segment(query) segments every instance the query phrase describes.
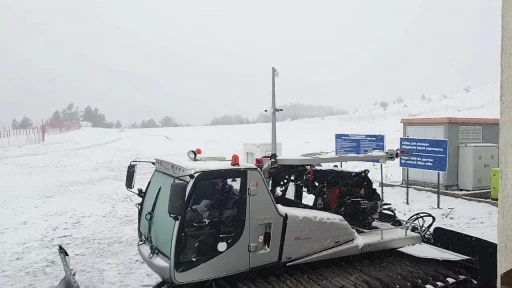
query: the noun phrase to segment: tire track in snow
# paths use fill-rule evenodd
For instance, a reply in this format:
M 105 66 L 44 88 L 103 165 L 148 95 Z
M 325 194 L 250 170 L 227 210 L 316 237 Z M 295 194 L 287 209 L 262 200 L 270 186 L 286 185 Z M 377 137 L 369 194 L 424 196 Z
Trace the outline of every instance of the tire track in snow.
M 165 138 L 170 141 L 172 141 L 174 140 L 169 137 L 165 135 L 156 135 L 152 134 L 140 133 L 141 135 L 146 136 L 157 137 L 161 137 Z
M 95 144 L 90 145 L 83 147 L 82 147 L 75 149 L 65 150 L 62 152 L 77 151 L 84 150 L 92 148 L 99 147 L 111 144 L 118 142 L 118 141 L 127 138 L 132 137 L 134 136 L 125 136 L 123 137 L 117 138 L 113 140 L 106 142 Z
M 64 150 L 56 150 L 50 151 L 43 153 L 35 153 L 19 155 L 12 156 L 8 157 L 4 157 L 0 158 L 0 162 L 4 160 L 11 159 L 19 158 L 32 157 L 41 156 L 62 152 L 69 152 L 85 150 L 92 148 L 94 148 L 104 146 L 115 143 L 123 139 L 132 137 L 134 136 L 125 136 L 123 137 L 118 138 L 105 142 L 99 143 L 77 148 Z

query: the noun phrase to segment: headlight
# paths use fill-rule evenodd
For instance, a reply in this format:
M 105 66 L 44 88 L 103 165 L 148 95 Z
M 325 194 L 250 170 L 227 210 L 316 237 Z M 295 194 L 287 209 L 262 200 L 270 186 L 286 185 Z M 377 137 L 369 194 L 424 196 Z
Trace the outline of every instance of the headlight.
M 191 150 L 187 152 L 187 155 L 192 161 L 196 161 L 197 157 L 197 153 L 193 150 Z

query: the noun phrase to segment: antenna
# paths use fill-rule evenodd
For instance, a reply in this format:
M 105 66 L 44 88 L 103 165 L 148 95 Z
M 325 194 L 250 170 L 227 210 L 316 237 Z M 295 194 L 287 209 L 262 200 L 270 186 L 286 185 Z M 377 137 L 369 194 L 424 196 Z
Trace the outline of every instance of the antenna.
M 271 128 L 272 130 L 271 151 L 271 157 L 270 157 L 272 162 L 275 162 L 277 157 L 277 146 L 276 127 L 277 117 L 276 113 L 282 111 L 282 109 L 278 109 L 276 108 L 275 87 L 275 80 L 278 76 L 279 74 L 276 68 L 272 66 L 272 108 L 271 106 L 272 112 L 272 124 Z

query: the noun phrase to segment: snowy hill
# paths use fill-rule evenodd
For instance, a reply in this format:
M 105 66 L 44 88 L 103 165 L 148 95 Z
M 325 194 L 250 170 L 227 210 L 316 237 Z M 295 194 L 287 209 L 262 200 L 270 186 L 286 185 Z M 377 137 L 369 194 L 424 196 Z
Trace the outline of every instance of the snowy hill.
M 139 198 L 125 191 L 124 180 L 127 165 L 134 158 L 186 158 L 186 151 L 200 147 L 206 155 L 223 156 L 242 153 L 242 142 L 268 142 L 270 138 L 270 123 L 232 126 L 218 126 L 117 130 L 85 128 L 65 134 L 53 135 L 41 144 L 12 149 L 0 149 L 0 200 L 2 221 L 0 225 L 0 287 L 53 287 L 64 275 L 56 249 L 60 243 L 70 251 L 72 268 L 77 271 L 77 278 L 82 287 L 142 287 L 152 285 L 159 279 L 139 258 L 137 251 L 137 218 L 135 205 Z M 400 119 L 421 113 L 421 117 L 443 116 L 466 117 L 499 117 L 499 85 L 484 87 L 439 98 L 430 97 L 432 101 L 411 100 L 398 104 L 390 104 L 385 112 L 381 108 L 365 110 L 345 116 L 282 122 L 278 124 L 278 141 L 283 143 L 283 156 L 296 156 L 303 153 L 334 150 L 334 133 L 377 133 L 386 135 L 387 148 L 397 148 L 402 131 Z M 404 205 L 405 193 L 402 188 L 387 188 L 385 200 L 394 204 L 400 217 L 408 217 L 418 211 L 428 211 L 437 217 L 436 225 L 441 225 L 496 242 L 497 209 L 493 206 L 442 196 L 442 209 L 435 209 L 435 195 L 411 190 L 411 206 Z M 400 180 L 400 170 L 397 162 L 384 166 L 386 180 Z M 377 167 L 364 163 L 349 163 L 343 166 L 350 169 L 371 168 L 373 178 L 379 178 Z M 137 181 L 142 186 L 150 175 L 152 169 L 140 169 Z
M 377 105 L 368 109 L 362 109 L 342 118 L 342 121 L 376 121 L 394 118 L 423 117 L 454 116 L 453 113 L 459 114 L 457 117 L 466 117 L 466 115 L 471 115 L 471 117 L 499 117 L 499 84 L 492 84 L 485 86 L 471 89 L 450 94 L 436 95 L 425 95 L 424 100 L 419 97 L 412 99 L 406 99 L 401 103 L 395 103 L 391 102 L 385 111 Z M 491 108 L 491 110 L 483 109 L 485 108 Z

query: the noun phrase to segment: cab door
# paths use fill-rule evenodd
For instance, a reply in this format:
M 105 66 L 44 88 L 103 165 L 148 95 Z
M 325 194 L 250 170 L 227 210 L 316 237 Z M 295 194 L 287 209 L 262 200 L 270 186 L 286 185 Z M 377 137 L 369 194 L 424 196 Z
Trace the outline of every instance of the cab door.
M 180 220 L 179 228 L 177 232 L 177 246 L 174 255 L 173 279 L 178 283 L 184 283 L 195 282 L 229 275 L 249 269 L 249 253 L 247 247 L 249 239 L 249 230 L 245 228 L 248 224 L 247 171 L 240 169 L 226 169 L 199 173 L 194 179 L 187 197 L 187 213 L 184 220 Z
M 249 192 L 248 190 L 249 203 L 250 233 L 249 238 L 250 264 L 250 268 L 260 267 L 259 266 L 272 264 L 280 261 L 279 257 L 281 249 L 281 242 L 283 234 L 284 216 L 280 214 L 274 201 L 259 170 L 248 170 L 249 184 Z

